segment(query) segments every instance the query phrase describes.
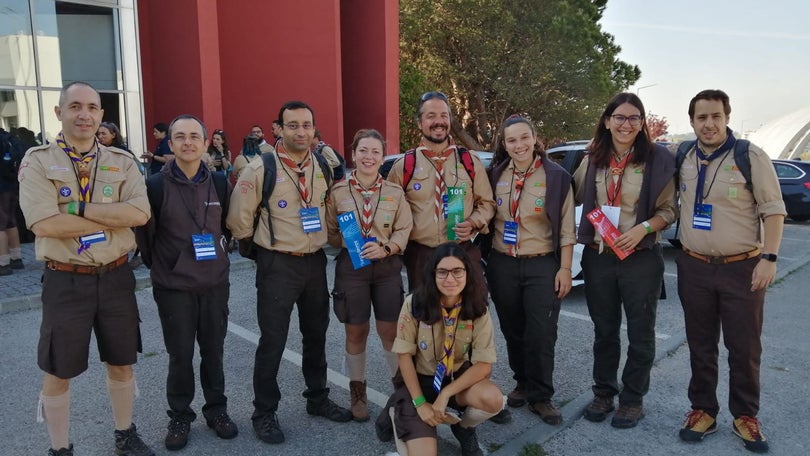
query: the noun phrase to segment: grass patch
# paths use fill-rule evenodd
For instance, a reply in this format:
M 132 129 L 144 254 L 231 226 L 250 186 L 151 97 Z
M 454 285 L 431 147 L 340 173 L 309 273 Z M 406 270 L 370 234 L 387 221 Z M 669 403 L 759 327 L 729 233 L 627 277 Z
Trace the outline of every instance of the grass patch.
M 152 357 L 158 355 L 158 353 L 156 352 L 146 352 L 141 355 L 145 358 Z
M 518 454 L 518 456 L 549 456 L 545 451 L 540 445 L 536 444 L 528 444 L 522 448 L 522 449 Z

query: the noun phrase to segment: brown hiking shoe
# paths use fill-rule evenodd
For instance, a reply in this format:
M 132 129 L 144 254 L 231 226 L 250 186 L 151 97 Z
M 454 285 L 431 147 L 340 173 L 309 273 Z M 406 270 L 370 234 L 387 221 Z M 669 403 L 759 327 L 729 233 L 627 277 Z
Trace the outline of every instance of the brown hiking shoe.
M 614 400 L 612 396 L 600 396 L 596 395 L 585 410 L 584 415 L 585 419 L 592 422 L 601 422 L 605 420 L 608 414 L 614 410 Z
M 364 422 L 369 420 L 369 411 L 367 402 L 366 387 L 366 383 L 358 381 L 350 381 L 350 389 L 351 403 L 350 408 L 352 415 L 354 421 Z
M 514 408 L 521 407 L 526 404 L 525 385 L 519 381 L 516 386 L 507 396 L 507 405 Z
M 529 404 L 529 410 L 533 413 L 539 415 L 544 422 L 550 425 L 558 425 L 562 423 L 563 419 L 559 410 L 553 405 L 551 401 L 542 401 Z
M 644 416 L 643 407 L 641 404 L 633 405 L 620 404 L 611 422 L 611 425 L 616 428 L 625 429 L 635 427 Z

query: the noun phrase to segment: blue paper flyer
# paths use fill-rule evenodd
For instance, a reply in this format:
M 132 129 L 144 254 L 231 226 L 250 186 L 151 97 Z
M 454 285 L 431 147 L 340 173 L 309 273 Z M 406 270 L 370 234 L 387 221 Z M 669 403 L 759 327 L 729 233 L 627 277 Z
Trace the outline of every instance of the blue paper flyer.
M 371 264 L 371 261 L 360 256 L 365 240 L 362 235 L 354 211 L 342 213 L 337 216 L 339 227 L 355 270 Z
M 448 187 L 447 190 L 448 195 L 447 210 L 448 214 L 447 219 L 447 232 L 448 240 L 456 240 L 457 237 L 453 229 L 456 224 L 463 222 L 464 218 L 464 204 L 465 188 L 461 187 Z

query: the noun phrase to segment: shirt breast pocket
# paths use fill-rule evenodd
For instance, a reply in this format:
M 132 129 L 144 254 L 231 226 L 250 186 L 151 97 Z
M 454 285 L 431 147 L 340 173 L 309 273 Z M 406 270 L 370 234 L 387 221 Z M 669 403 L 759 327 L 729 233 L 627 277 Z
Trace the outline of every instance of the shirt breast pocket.
M 100 171 L 95 178 L 95 182 L 93 186 L 93 202 L 109 203 L 121 201 L 121 191 L 126 179 L 126 175 L 122 172 Z
M 717 179 L 721 187 L 722 192 L 719 196 L 723 197 L 731 201 L 736 205 L 740 207 L 747 207 L 754 201 L 752 193 L 746 189 L 746 182 L 741 172 L 736 167 L 733 169 L 724 169 L 719 172 Z
M 414 172 L 406 190 L 409 200 L 414 201 L 427 201 L 434 197 L 435 191 L 435 171 L 432 167 L 428 169 L 424 167 L 417 167 Z
M 79 198 L 78 182 L 75 175 L 69 169 L 59 170 L 50 169 L 45 171 L 45 175 L 48 180 L 52 181 L 54 186 L 58 193 L 58 203 L 60 204 L 78 200 Z

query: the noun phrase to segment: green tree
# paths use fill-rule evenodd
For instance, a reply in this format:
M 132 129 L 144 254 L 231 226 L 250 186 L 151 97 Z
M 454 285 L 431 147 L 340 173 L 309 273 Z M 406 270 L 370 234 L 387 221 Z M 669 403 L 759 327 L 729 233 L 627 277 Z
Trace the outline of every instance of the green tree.
M 541 137 L 569 139 L 590 137 L 597 119 L 606 101 L 638 80 L 641 71 L 637 67 L 618 60 L 619 47 L 610 35 L 602 31 L 598 23 L 608 0 L 400 0 L 401 58 L 419 71 L 430 90 L 443 90 L 450 98 L 454 113 L 453 134 L 457 141 L 472 149 L 491 149 L 497 141 L 497 128 L 506 117 L 516 112 L 534 120 Z M 414 105 L 415 99 L 402 103 Z

